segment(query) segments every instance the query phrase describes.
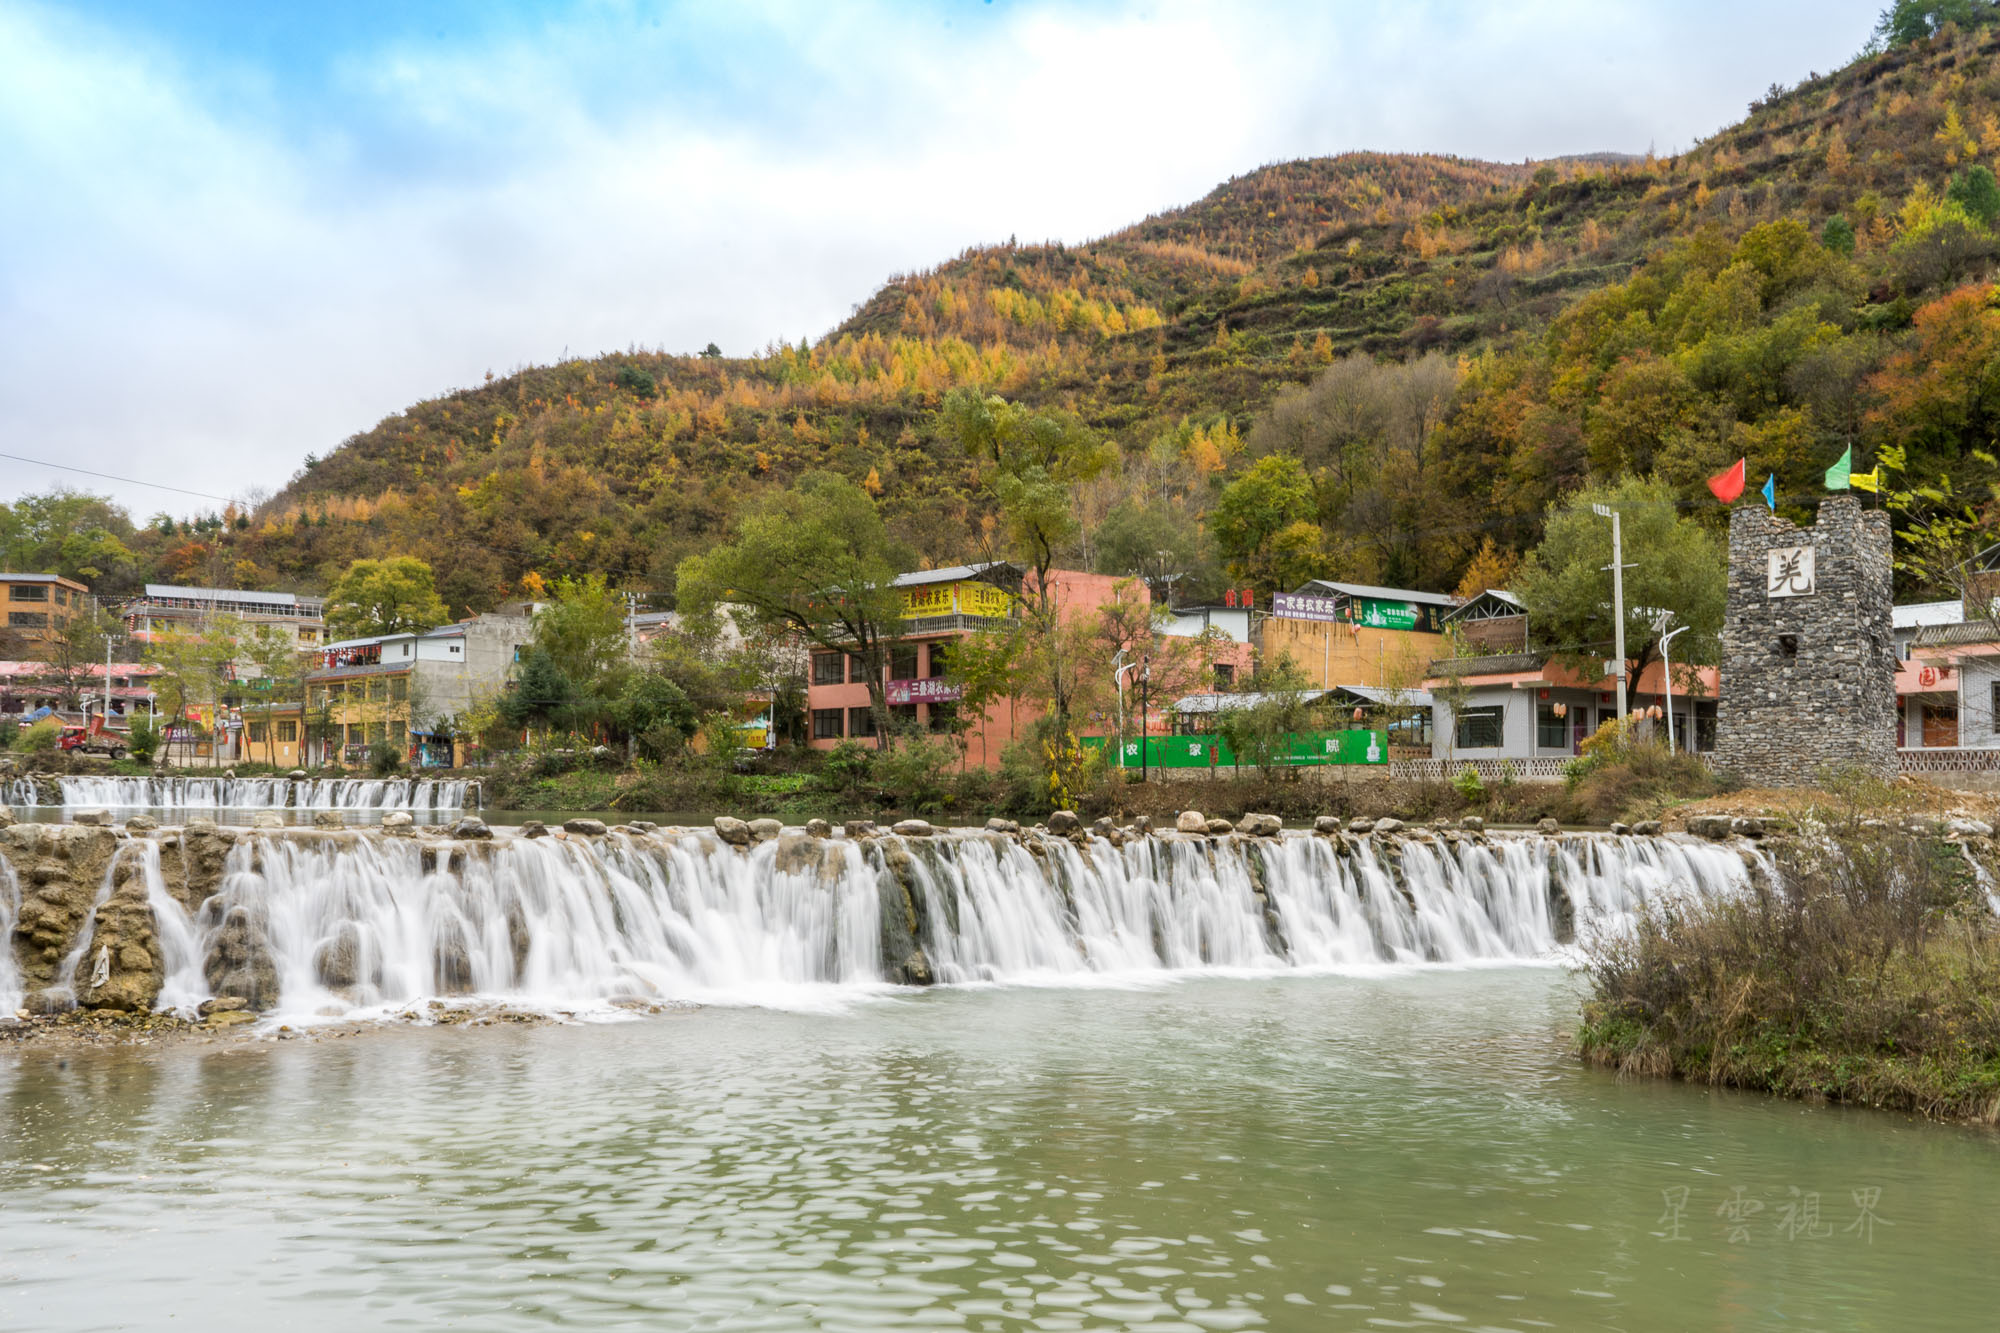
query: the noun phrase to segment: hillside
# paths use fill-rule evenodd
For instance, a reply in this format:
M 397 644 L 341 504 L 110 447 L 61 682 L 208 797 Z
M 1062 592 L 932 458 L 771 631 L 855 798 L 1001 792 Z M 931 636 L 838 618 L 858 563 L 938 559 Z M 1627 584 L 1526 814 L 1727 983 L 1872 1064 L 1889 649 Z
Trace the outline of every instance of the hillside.
M 1527 166 L 1365 153 L 1268 166 L 1221 185 L 1204 199 L 1085 245 L 990 246 L 886 283 L 850 319 L 812 346 L 778 345 L 754 359 L 621 354 L 532 369 L 408 408 L 309 464 L 276 499 L 242 523 L 132 536 L 136 568 L 174 579 L 317 584 L 359 555 L 407 550 L 436 564 L 453 608 L 491 604 L 523 578 L 602 570 L 624 587 L 666 593 L 676 562 L 720 533 L 747 498 L 813 467 L 834 467 L 869 486 L 903 536 L 935 563 L 961 558 L 985 511 L 969 466 L 930 419 L 946 392 L 963 385 L 1074 413 L 1121 444 L 1125 468 L 1079 502 L 1092 536 L 1074 558 L 1109 568 L 1132 559 L 1120 531 L 1182 531 L 1193 588 L 1227 578 L 1282 583 L 1301 567 L 1449 588 L 1486 538 L 1515 551 L 1533 542 L 1547 501 L 1589 477 L 1658 471 L 1697 501 L 1701 478 L 1742 453 L 1800 500 L 1841 443 L 1910 447 L 1914 464 L 1981 480 L 1971 449 L 1991 446 L 1983 356 L 2000 345 L 1983 284 L 1999 254 L 2000 201 L 1970 168 L 2000 159 L 2000 36 L 1951 30 L 1760 100 L 1743 120 L 1675 159 L 1579 158 Z M 1224 486 L 1269 451 L 1303 460 L 1317 542 L 1286 554 L 1205 542 L 1200 521 Z M 1963 362 L 1956 377 L 1931 373 L 1940 358 Z

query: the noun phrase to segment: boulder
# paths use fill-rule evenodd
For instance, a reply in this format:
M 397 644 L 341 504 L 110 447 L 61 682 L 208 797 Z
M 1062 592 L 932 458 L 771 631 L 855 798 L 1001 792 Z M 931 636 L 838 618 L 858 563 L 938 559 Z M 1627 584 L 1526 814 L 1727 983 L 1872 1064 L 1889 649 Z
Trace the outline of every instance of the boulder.
M 1765 822 L 1760 818 L 1752 816 L 1748 817 L 1737 817 L 1731 821 L 1731 832 L 1747 838 L 1760 839 L 1764 837 L 1766 832 Z
M 600 820 L 586 817 L 579 817 L 566 820 L 563 825 L 563 830 L 568 833 L 585 836 L 604 836 L 607 831 L 606 825 Z
M 1116 821 L 1108 816 L 1098 818 L 1092 825 L 1092 832 L 1099 837 L 1110 837 L 1118 828 Z
M 1079 816 L 1072 810 L 1055 810 L 1049 817 L 1047 823 L 1048 830 L 1053 834 L 1066 837 L 1075 835 L 1081 831 L 1082 825 Z
M 288 779 L 295 782 L 306 780 L 308 775 L 304 769 L 294 769 L 287 774 Z
M 1609 832 L 1615 836 L 1623 836 L 1629 834 L 1631 830 L 1629 826 L 1623 822 L 1613 821 L 1609 826 Z
M 650 834 L 656 831 L 659 827 L 655 822 L 644 820 L 631 820 L 626 826 L 632 832 L 638 834 Z
M 1280 817 L 1266 813 L 1246 813 L 1234 828 L 1236 832 L 1251 836 L 1266 837 L 1277 837 L 1282 833 L 1283 824 Z
M 1176 820 L 1176 830 L 1182 833 L 1202 833 L 1206 831 L 1208 821 L 1202 813 L 1196 810 L 1181 811 Z
M 729 816 L 717 816 L 712 823 L 716 833 L 725 843 L 735 846 L 748 846 L 753 836 L 749 825 L 744 820 Z
M 1733 830 L 1734 820 L 1728 815 L 1695 815 L 1689 817 L 1686 822 L 1687 831 L 1696 836 L 1711 840 L 1719 840 L 1729 837 Z
M 223 1029 L 257 1021 L 257 1015 L 246 1010 L 226 1010 L 211 1014 L 202 1020 L 204 1026 L 213 1029 Z
M 1632 826 L 1631 833 L 1635 836 L 1647 837 L 1652 836 L 1659 836 L 1662 831 L 1662 823 L 1658 820 L 1644 820 L 1635 822 Z
M 278 978 L 266 938 L 243 906 L 230 908 L 204 966 L 204 975 L 214 996 L 240 998 L 248 1009 L 259 1010 L 271 1007 L 278 999 Z
M 531 839 L 543 838 L 549 836 L 550 831 L 542 821 L 536 820 L 527 820 L 519 828 L 519 836 Z
M 86 826 L 109 826 L 112 822 L 110 811 L 103 809 L 78 810 L 70 817 L 70 823 Z
M 484 840 L 493 838 L 493 832 L 483 819 L 471 816 L 466 816 L 455 822 L 450 828 L 450 836 L 456 839 Z
M 780 820 L 773 818 L 758 818 L 748 822 L 748 827 L 753 838 L 759 843 L 774 840 L 783 833 L 783 825 Z
M 185 833 L 191 835 L 203 835 L 212 836 L 218 833 L 218 826 L 212 818 L 197 816 L 186 820 L 183 827 Z
M 16 823 L 16 816 L 10 807 L 0 805 L 0 828 L 10 827 Z
M 1136 835 L 1141 836 L 1149 835 L 1152 830 L 1152 821 L 1150 817 L 1145 815 L 1139 815 L 1134 818 L 1130 827 L 1132 832 Z
M 345 821 L 342 815 L 336 810 L 327 809 L 316 811 L 312 818 L 312 825 L 317 828 L 330 829 L 341 828 L 345 826 Z
M 203 1001 L 198 1007 L 197 1012 L 200 1017 L 207 1018 L 214 1014 L 221 1013 L 242 1011 L 248 1008 L 247 1002 L 239 996 L 223 996 Z
M 1993 825 L 1979 820 L 1963 817 L 1949 819 L 1945 827 L 1947 837 L 1960 839 L 1968 837 L 1989 838 L 1995 835 Z
M 826 839 L 831 837 L 832 831 L 829 821 L 819 818 L 815 818 L 807 821 L 804 827 L 807 835 L 815 839 Z
M 1017 821 L 995 817 L 986 822 L 985 829 L 990 833 L 1009 835 L 1019 834 L 1020 826 Z
M 250 826 L 255 829 L 279 829 L 287 826 L 283 815 L 277 810 L 259 810 L 253 813 Z
M 1482 832 L 1485 826 L 1483 818 L 1475 815 L 1466 815 L 1459 820 L 1459 828 L 1473 832 Z
M 1315 834 L 1326 835 L 1336 835 L 1342 831 L 1342 821 L 1338 816 L 1328 815 L 1315 816 L 1313 827 Z
M 1388 834 L 1400 832 L 1404 827 L 1404 823 L 1399 819 L 1389 817 L 1374 821 L 1372 831 L 1377 834 Z
M 384 815 L 381 825 L 382 831 L 385 835 L 404 837 L 413 836 L 415 832 L 415 822 L 412 815 L 405 811 L 393 811 Z
M 933 835 L 934 829 L 927 821 L 919 819 L 907 819 L 894 824 L 892 830 L 897 835 L 908 838 L 927 838 Z
M 878 832 L 875 823 L 870 820 L 852 820 L 844 822 L 843 831 L 847 837 L 857 839 L 873 837 Z
M 1363 817 L 1355 817 L 1348 822 L 1348 832 L 1356 834 L 1368 834 L 1375 829 L 1376 821 Z
M 140 814 L 129 817 L 125 823 L 126 830 L 130 833 L 144 833 L 154 831 L 160 826 L 157 819 L 148 815 Z
M 1219 837 L 1226 836 L 1234 831 L 1234 827 L 1227 819 L 1217 817 L 1206 820 L 1205 831 L 1210 837 Z
M 1545 817 L 1537 821 L 1537 832 L 1546 835 L 1555 835 L 1561 831 L 1559 821 L 1552 817 Z

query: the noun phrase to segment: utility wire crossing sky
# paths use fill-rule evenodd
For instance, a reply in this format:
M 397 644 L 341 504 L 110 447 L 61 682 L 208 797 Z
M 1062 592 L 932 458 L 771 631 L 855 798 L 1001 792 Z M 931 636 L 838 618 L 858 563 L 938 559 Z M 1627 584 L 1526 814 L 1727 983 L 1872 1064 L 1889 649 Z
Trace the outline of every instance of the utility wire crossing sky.
M 1839 67 L 1866 41 L 1880 0 L 1444 3 L 1429 0 L 1213 5 L 1167 0 L 1097 3 L 389 4 L 306 6 L 115 0 L 57 6 L 0 0 L 0 172 L 9 183 L 0 256 L 0 443 L 46 465 L 10 468 L 6 498 L 63 483 L 113 496 L 141 518 L 206 495 L 254 500 L 348 437 L 407 405 L 521 366 L 636 346 L 691 353 L 713 340 L 732 356 L 827 331 L 892 274 L 926 269 L 977 243 L 1099 237 L 1272 161 L 1370 148 L 1513 160 L 1588 151 L 1673 152 L 1736 120 L 1768 86 Z

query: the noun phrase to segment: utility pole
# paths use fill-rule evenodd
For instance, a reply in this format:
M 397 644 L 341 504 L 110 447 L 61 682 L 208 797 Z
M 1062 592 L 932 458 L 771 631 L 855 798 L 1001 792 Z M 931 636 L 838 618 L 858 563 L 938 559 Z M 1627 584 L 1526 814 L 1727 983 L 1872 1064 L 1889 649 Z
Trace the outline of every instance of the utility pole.
M 1624 608 L 1622 586 L 1622 552 L 1620 518 L 1619 512 L 1604 504 L 1593 504 L 1595 514 L 1610 518 L 1612 526 L 1612 562 L 1609 568 L 1614 576 L 1614 587 L 1616 710 L 1617 718 L 1624 719 L 1628 708 L 1627 687 L 1627 660 L 1625 646 Z
M 1672 639 L 1686 630 L 1689 626 L 1681 626 L 1665 633 L 1660 641 L 1665 689 L 1668 746 L 1670 753 L 1676 748 L 1673 697 L 1673 683 L 1671 674 L 1670 645 Z M 1662 625 L 1671 617 L 1662 616 Z

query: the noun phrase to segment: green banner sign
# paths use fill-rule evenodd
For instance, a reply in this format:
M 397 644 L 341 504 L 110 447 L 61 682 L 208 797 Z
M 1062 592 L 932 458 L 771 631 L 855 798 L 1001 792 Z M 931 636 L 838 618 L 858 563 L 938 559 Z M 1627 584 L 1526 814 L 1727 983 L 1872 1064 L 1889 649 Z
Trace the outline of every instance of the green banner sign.
M 1398 630 L 1416 630 L 1420 620 L 1419 608 L 1411 603 L 1361 599 L 1362 624 L 1367 627 Z
M 1270 762 L 1282 766 L 1381 765 L 1388 764 L 1388 739 L 1385 731 L 1351 729 L 1335 732 L 1295 733 L 1284 738 Z M 1128 739 L 1108 757 L 1113 766 L 1131 769 L 1146 767 L 1167 769 L 1233 767 L 1239 762 L 1227 742 L 1218 734 L 1146 738 L 1143 758 L 1139 739 Z M 1113 743 L 1102 737 L 1086 737 L 1081 743 L 1094 749 Z

